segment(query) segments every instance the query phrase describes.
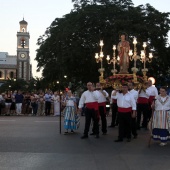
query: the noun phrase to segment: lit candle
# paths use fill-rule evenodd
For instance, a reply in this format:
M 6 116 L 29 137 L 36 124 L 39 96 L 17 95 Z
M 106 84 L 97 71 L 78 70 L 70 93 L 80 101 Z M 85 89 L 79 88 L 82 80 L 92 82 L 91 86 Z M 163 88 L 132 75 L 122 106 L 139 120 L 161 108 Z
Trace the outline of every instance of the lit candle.
M 100 52 L 100 58 L 103 58 L 104 56 L 103 52 Z
M 108 54 L 106 59 L 109 61 L 110 60 L 110 56 Z
M 135 36 L 133 39 L 133 44 L 135 44 L 136 46 L 137 42 L 137 38 Z
M 132 50 L 129 50 L 129 56 L 132 56 L 133 54 Z
M 116 50 L 116 45 L 113 45 L 113 50 Z
M 150 59 L 154 57 L 153 56 L 152 53 L 149 53 L 149 57 Z
M 103 46 L 104 45 L 103 40 L 100 40 L 100 46 Z
M 144 50 L 141 50 L 141 58 L 145 58 L 145 54 Z
M 95 53 L 95 58 L 98 59 L 99 57 L 98 53 Z
M 146 48 L 147 44 L 146 42 L 143 42 L 143 47 Z

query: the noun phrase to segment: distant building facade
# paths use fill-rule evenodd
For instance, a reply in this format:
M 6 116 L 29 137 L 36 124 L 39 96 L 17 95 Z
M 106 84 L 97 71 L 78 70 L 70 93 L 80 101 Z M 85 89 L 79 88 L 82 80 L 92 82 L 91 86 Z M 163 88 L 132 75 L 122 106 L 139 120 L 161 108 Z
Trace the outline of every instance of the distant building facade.
M 2 82 L 9 79 L 25 79 L 23 80 L 29 81 L 32 77 L 32 66 L 30 63 L 29 46 L 29 42 L 30 36 L 28 31 L 27 33 L 27 27 L 28 23 L 23 19 L 23 20 L 19 22 L 20 26 L 20 30 L 21 31 L 17 32 L 17 54 L 15 55 L 8 55 L 8 52 L 0 52 L 0 81 Z

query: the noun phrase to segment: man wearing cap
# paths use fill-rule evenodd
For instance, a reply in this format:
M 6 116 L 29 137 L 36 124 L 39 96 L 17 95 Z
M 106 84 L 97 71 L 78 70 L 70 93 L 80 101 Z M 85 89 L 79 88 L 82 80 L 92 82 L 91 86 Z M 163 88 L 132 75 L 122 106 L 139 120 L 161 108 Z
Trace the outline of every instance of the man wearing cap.
M 78 109 L 79 107 L 79 111 L 81 114 L 81 111 L 85 103 L 85 124 L 84 135 L 80 138 L 83 139 L 88 138 L 88 134 L 90 126 L 91 120 L 95 121 L 94 122 L 94 129 L 96 134 L 96 138 L 99 138 L 99 134 L 98 117 L 98 106 L 99 92 L 95 90 L 95 89 L 94 85 L 90 82 L 87 83 L 87 88 L 88 90 L 83 93 L 80 99 Z
M 117 142 L 122 142 L 126 131 L 127 142 L 130 142 L 131 140 L 131 123 L 132 117 L 135 117 L 136 109 L 136 103 L 134 98 L 128 91 L 128 84 L 126 83 L 127 84 L 122 84 L 121 91 L 122 92 L 118 92 L 118 91 L 113 93 L 113 98 L 116 99 L 117 99 L 118 111 L 119 126 L 118 139 L 114 141 Z

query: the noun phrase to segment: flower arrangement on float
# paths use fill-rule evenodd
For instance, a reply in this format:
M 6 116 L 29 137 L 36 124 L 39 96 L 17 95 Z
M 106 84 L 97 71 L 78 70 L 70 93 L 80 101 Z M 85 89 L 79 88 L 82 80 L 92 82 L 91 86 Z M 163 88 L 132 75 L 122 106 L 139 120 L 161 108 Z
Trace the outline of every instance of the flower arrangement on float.
M 130 82 L 134 82 L 134 78 L 133 75 L 122 75 L 118 74 L 120 75 L 114 75 L 109 77 L 105 79 L 107 85 L 108 84 L 112 84 L 115 86 L 113 87 L 121 86 L 121 84 Z M 136 84 L 140 84 L 143 83 L 144 80 L 142 76 L 137 76 L 139 75 L 136 76 L 137 80 L 138 83 Z

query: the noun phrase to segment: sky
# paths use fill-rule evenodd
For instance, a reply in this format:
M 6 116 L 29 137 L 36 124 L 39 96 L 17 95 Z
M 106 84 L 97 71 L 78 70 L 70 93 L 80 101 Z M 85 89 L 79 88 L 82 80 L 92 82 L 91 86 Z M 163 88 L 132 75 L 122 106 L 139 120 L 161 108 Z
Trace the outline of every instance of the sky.
M 41 72 L 36 72 L 37 62 L 34 60 L 36 56 L 36 50 L 38 47 L 36 44 L 39 36 L 43 35 L 47 27 L 49 27 L 55 18 L 60 18 L 66 14 L 70 13 L 71 9 L 73 9 L 73 5 L 72 0 L 16 0 L 0 0 L 0 52 L 8 52 L 9 55 L 16 55 L 17 45 L 17 39 L 16 35 L 19 30 L 19 22 L 24 18 L 28 23 L 27 29 L 30 34 L 30 52 L 31 62 L 33 69 L 33 77 L 41 77 Z M 155 8 L 161 12 L 170 12 L 169 8 L 170 4 L 170 0 L 132 0 L 135 6 L 142 4 L 144 5 L 148 3 Z

